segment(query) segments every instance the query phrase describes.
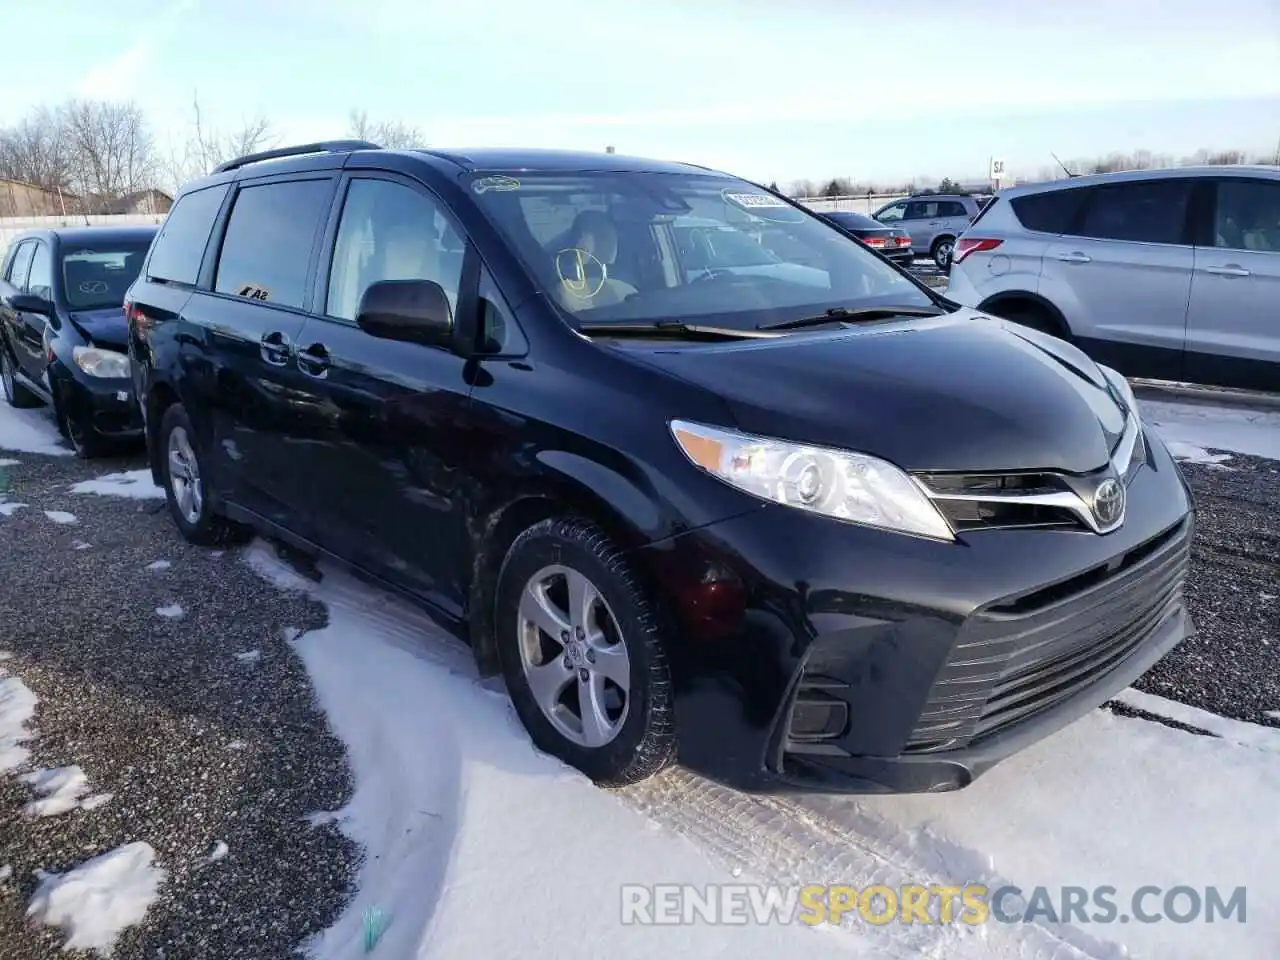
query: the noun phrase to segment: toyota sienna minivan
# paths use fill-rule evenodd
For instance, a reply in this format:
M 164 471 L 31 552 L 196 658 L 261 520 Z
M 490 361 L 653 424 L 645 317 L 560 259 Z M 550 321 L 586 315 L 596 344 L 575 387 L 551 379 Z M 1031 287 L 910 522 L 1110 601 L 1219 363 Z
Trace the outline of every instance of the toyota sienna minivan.
M 1194 520 L 1188 489 L 1163 444 L 1145 427 L 1127 382 L 1063 341 L 946 301 L 820 218 L 752 183 L 696 166 L 607 155 L 527 151 L 389 151 L 356 140 L 280 149 L 231 161 L 181 191 L 126 302 L 135 385 L 144 416 L 152 471 L 180 533 L 195 544 L 229 544 L 258 531 L 412 598 L 473 649 L 481 675 L 500 674 L 533 743 L 606 785 L 635 782 L 674 762 L 750 790 L 787 786 L 842 792 L 960 789 L 993 764 L 1089 711 L 1132 682 L 1191 631 L 1182 593 Z M 685 264 L 678 229 L 691 221 L 755 241 L 768 235 L 806 270 L 743 271 Z

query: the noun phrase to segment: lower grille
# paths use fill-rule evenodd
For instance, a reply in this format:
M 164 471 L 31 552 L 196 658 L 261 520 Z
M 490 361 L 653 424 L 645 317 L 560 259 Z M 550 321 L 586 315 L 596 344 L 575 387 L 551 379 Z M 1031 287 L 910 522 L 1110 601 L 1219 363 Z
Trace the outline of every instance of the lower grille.
M 955 749 L 993 735 L 1065 701 L 1124 662 L 1180 603 L 1190 548 L 1190 522 L 1186 521 L 1102 566 L 1057 585 L 987 606 L 970 618 L 936 680 L 904 751 L 916 753 Z

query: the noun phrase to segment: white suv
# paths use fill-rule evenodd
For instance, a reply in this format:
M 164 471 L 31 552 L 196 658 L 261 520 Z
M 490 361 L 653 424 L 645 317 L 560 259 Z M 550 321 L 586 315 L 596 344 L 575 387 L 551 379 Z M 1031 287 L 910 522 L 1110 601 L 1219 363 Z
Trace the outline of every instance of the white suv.
M 1280 167 L 1224 166 L 1129 172 L 1077 178 L 1002 191 L 955 243 L 948 298 L 1069 339 L 1100 361 L 1129 375 L 1280 391 Z

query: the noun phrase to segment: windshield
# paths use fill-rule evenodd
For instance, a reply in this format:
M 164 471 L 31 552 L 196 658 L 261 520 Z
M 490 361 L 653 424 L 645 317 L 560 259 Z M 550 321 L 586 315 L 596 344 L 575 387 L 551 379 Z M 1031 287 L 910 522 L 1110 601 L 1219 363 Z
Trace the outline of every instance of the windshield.
M 134 242 L 122 241 L 93 247 L 77 246 L 68 250 L 63 256 L 61 266 L 66 304 L 73 310 L 89 310 L 122 306 L 126 292 L 137 276 L 149 245 L 149 241 Z
M 697 321 L 743 329 L 818 314 L 832 307 L 902 306 L 929 307 L 934 303 L 918 285 L 829 224 L 746 182 L 715 175 L 627 172 L 543 173 L 477 174 L 470 185 L 478 203 L 506 235 L 549 297 L 578 323 L 612 322 Z

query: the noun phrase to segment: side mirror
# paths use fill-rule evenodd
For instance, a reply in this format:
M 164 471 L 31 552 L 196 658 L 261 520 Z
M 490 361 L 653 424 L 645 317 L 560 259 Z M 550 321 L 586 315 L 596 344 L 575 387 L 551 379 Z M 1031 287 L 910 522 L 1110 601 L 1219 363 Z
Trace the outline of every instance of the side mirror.
M 356 321 L 361 330 L 379 338 L 446 348 L 452 347 L 453 315 L 447 295 L 438 283 L 428 280 L 389 280 L 372 283 L 363 293 L 357 311 Z
M 23 293 L 15 293 L 5 299 L 9 306 L 16 311 L 30 313 L 48 317 L 52 315 L 54 311 L 53 304 L 45 298 L 35 295 Z

